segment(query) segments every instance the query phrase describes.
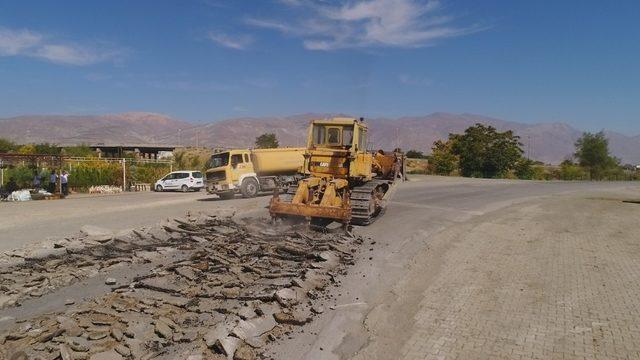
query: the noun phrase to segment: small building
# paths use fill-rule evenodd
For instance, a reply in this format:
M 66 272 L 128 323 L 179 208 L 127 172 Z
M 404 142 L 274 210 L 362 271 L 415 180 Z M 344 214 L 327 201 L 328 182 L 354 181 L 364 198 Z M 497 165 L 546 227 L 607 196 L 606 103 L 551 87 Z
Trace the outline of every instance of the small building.
M 178 146 L 146 145 L 124 145 L 102 144 L 88 145 L 92 150 L 98 153 L 98 157 L 111 158 L 118 158 L 129 157 L 133 154 L 136 158 L 143 159 L 153 159 L 155 160 L 169 157 L 167 153 L 172 153 Z

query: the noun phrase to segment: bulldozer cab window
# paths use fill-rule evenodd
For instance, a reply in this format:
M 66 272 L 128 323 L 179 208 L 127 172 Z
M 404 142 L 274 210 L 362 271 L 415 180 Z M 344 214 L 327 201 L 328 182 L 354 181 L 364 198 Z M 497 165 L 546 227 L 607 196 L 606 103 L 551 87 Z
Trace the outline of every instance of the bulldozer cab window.
M 343 145 L 349 147 L 353 145 L 353 136 L 354 132 L 353 127 L 345 127 L 343 130 Z
M 315 125 L 313 128 L 313 141 L 315 145 L 319 145 L 324 144 L 325 134 L 325 130 L 324 126 L 319 125 Z
M 341 145 L 340 138 L 340 128 L 328 128 L 327 131 L 327 144 L 332 145 Z
M 244 154 L 244 162 L 247 163 L 249 162 L 249 156 L 248 154 Z
M 361 128 L 358 131 L 358 149 L 365 150 L 367 146 L 366 131 Z

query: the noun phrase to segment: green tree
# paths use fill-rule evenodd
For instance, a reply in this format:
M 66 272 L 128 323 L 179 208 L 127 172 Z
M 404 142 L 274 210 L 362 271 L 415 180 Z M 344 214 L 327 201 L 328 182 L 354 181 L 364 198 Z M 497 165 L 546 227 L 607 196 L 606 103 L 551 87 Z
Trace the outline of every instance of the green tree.
M 609 154 L 608 141 L 603 131 L 601 131 L 595 134 L 587 132 L 583 133 L 582 137 L 575 142 L 576 151 L 574 155 L 578 161 L 579 165 L 587 169 L 592 179 L 599 180 L 603 178 L 607 171 L 617 167 L 620 162 Z
M 422 151 L 414 150 L 413 149 L 406 152 L 406 156 L 407 158 L 416 159 L 420 159 L 425 158 L 425 156 Z
M 62 150 L 64 150 L 64 154 L 71 157 L 92 157 L 96 155 L 96 153 L 87 145 L 78 145 L 74 146 L 66 147 Z
M 9 140 L 2 138 L 0 138 L 0 153 L 4 153 L 9 152 L 16 150 L 16 144 Z
M 536 179 L 536 171 L 533 166 L 534 162 L 528 159 L 524 158 L 520 158 L 515 164 L 514 169 L 515 174 L 518 179 L 529 180 Z
M 450 140 L 446 142 L 439 140 L 433 143 L 432 153 L 429 157 L 429 162 L 434 173 L 440 175 L 450 175 L 458 166 L 458 158 L 452 151 L 453 141 Z
M 61 150 L 59 149 L 61 148 L 54 144 L 44 143 L 40 143 L 42 144 L 38 144 L 34 145 L 36 153 L 39 154 L 55 155 L 60 154 Z
M 36 154 L 37 150 L 35 145 L 31 144 L 25 144 L 27 145 L 23 145 L 18 148 L 17 151 L 20 154 Z
M 464 134 L 451 134 L 449 139 L 453 140 L 452 152 L 459 157 L 459 165 L 462 176 L 492 178 L 506 176 L 507 173 L 514 168 L 516 164 L 521 158 L 523 153 L 519 139 L 511 130 L 503 132 L 498 132 L 494 127 L 481 124 L 477 124 L 466 129 Z
M 274 133 L 266 133 L 261 135 L 256 138 L 255 143 L 256 148 L 260 149 L 277 148 L 279 147 L 279 143 Z

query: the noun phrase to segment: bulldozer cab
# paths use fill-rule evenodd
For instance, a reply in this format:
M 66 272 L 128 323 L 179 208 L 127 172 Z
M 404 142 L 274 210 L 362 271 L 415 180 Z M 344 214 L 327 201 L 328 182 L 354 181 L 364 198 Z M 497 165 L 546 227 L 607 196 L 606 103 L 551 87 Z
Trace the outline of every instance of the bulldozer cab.
M 312 176 L 327 178 L 350 178 L 366 180 L 371 179 L 371 167 L 372 155 L 366 152 L 367 144 L 367 127 L 364 122 L 354 118 L 336 118 L 329 120 L 316 120 L 311 124 L 308 139 L 308 150 L 305 156 L 307 160 L 306 167 Z
M 356 119 L 348 118 L 336 118 L 332 120 L 317 120 L 313 122 L 310 135 L 308 141 L 308 149 L 312 150 L 325 148 L 330 149 L 339 149 L 346 150 L 352 153 L 366 150 L 366 135 L 367 129 L 366 125 Z
M 308 221 L 325 222 L 340 221 L 345 227 L 349 223 L 364 225 L 368 224 L 381 212 L 383 199 L 396 177 L 394 171 L 403 159 L 403 155 L 396 152 L 390 155 L 380 151 L 375 154 L 367 152 L 367 127 L 364 121 L 353 118 L 335 118 L 330 120 L 316 120 L 311 123 L 308 134 L 307 149 L 304 156 L 306 172 L 309 176 L 288 189 L 283 198 L 276 192 L 270 203 L 269 210 L 272 217 L 292 216 L 305 217 Z

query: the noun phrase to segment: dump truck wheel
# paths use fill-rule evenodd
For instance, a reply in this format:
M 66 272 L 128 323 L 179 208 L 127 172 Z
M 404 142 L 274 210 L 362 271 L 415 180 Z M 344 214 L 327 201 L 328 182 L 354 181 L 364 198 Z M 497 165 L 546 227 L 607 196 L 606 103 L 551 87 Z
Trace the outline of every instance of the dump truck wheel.
M 241 187 L 241 192 L 243 196 L 243 197 L 248 198 L 254 197 L 257 195 L 258 191 L 258 184 L 256 180 L 252 178 L 248 178 L 244 180 L 243 181 Z

